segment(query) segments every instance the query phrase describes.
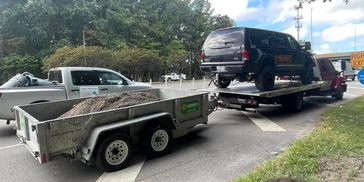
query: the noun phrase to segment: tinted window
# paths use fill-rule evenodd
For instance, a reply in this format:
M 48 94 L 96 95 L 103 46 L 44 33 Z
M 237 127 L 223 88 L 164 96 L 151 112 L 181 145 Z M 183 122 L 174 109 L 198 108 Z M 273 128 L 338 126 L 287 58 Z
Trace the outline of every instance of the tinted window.
M 60 70 L 52 70 L 49 72 L 48 79 L 50 81 L 55 81 L 59 83 L 63 83 L 62 75 L 62 71 Z
M 73 84 L 78 86 L 83 85 L 100 85 L 100 81 L 95 71 L 71 71 L 72 81 Z
M 262 31 L 252 30 L 250 33 L 250 40 L 253 45 L 255 45 L 259 47 L 276 47 L 275 33 L 273 32 L 266 31 Z
M 224 30 L 214 31 L 210 33 L 206 40 L 204 44 L 203 49 L 216 49 L 228 47 L 238 47 L 242 45 L 243 45 L 244 35 L 243 30 L 239 29 L 226 29 Z
M 277 44 L 277 48 L 291 49 L 291 46 L 288 40 L 288 36 L 283 34 L 278 34 L 277 39 L 276 37 Z
M 101 83 L 101 85 L 112 85 L 125 84 L 126 82 L 125 80 L 118 75 L 115 74 L 110 72 L 104 72 L 98 71 L 98 76 Z
M 299 44 L 298 43 L 292 36 L 288 36 L 288 40 L 292 49 L 298 49 L 299 48 Z

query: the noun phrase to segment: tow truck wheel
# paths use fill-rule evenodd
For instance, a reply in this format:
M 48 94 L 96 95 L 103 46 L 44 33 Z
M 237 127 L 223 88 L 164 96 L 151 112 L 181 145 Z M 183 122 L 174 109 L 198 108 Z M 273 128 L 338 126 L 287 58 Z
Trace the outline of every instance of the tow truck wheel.
M 292 112 L 298 112 L 302 110 L 303 104 L 303 94 L 301 93 L 295 93 L 297 94 L 292 94 L 285 96 L 282 97 L 281 100 L 282 107 L 287 111 Z
M 337 100 L 342 100 L 343 98 L 344 93 L 341 89 L 337 94 L 334 95 L 334 98 Z
M 144 140 L 144 148 L 145 152 L 148 157 L 156 157 L 164 155 L 168 153 L 170 148 L 172 145 L 173 141 L 172 132 L 170 128 L 169 127 L 162 124 L 159 124 L 148 128 L 145 135 Z
M 272 66 L 266 66 L 255 76 L 254 80 L 256 88 L 261 91 L 269 91 L 273 89 L 275 81 L 275 74 L 274 70 Z
M 223 77 L 219 77 L 219 78 L 218 80 L 214 80 L 213 82 L 216 87 L 221 88 L 226 88 L 230 85 L 231 81 L 231 79 Z
M 130 143 L 127 139 L 127 138 L 122 135 L 118 134 L 112 134 L 103 140 L 99 146 L 96 155 L 96 164 L 97 168 L 104 171 L 109 172 L 117 171 L 123 169 L 128 163 L 132 152 Z

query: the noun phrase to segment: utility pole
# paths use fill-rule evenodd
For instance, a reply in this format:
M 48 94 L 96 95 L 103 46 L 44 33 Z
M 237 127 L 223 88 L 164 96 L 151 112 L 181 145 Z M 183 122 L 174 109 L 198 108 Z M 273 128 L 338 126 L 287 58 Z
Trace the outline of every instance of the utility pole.
M 302 28 L 302 23 L 301 25 L 300 20 L 304 17 L 300 16 L 299 11 L 299 9 L 303 8 L 302 7 L 302 3 L 300 2 L 299 4 L 294 6 L 294 9 L 297 10 L 297 16 L 295 18 L 296 22 L 295 27 L 297 30 L 297 40 L 300 41 L 299 34 L 300 28 Z
M 311 7 L 311 20 L 310 25 L 311 23 L 310 28 L 311 30 L 310 31 L 311 45 L 312 47 L 313 45 L 313 41 L 312 32 L 313 28 L 312 23 L 312 13 L 313 9 Z
M 354 32 L 354 51 L 356 51 L 356 25 L 355 23 Z

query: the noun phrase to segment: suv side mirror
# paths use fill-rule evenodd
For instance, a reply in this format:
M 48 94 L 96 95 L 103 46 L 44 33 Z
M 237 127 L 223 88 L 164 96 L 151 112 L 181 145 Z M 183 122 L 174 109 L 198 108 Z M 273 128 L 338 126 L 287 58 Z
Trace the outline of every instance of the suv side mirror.
M 306 41 L 304 47 L 305 45 L 305 50 L 311 50 L 311 43 L 308 41 Z
M 346 61 L 341 61 L 341 70 L 344 71 L 346 70 Z

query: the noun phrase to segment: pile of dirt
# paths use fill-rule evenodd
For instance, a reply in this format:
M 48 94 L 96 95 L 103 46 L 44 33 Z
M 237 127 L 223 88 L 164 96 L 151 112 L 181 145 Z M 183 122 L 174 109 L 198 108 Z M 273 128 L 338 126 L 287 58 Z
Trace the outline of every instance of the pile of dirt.
M 134 92 L 131 93 L 123 93 L 111 94 L 103 96 L 95 97 L 87 99 L 81 102 L 76 105 L 74 105 L 72 109 L 58 117 L 58 118 L 62 118 L 69 117 L 82 114 L 86 114 L 88 113 L 114 109 L 145 103 L 161 100 L 158 97 L 150 93 Z
M 318 169 L 318 176 L 322 178 L 325 181 L 329 182 L 348 181 L 364 181 L 364 158 L 362 157 L 344 157 L 339 159 L 335 158 L 323 158 L 317 159 L 319 171 Z

